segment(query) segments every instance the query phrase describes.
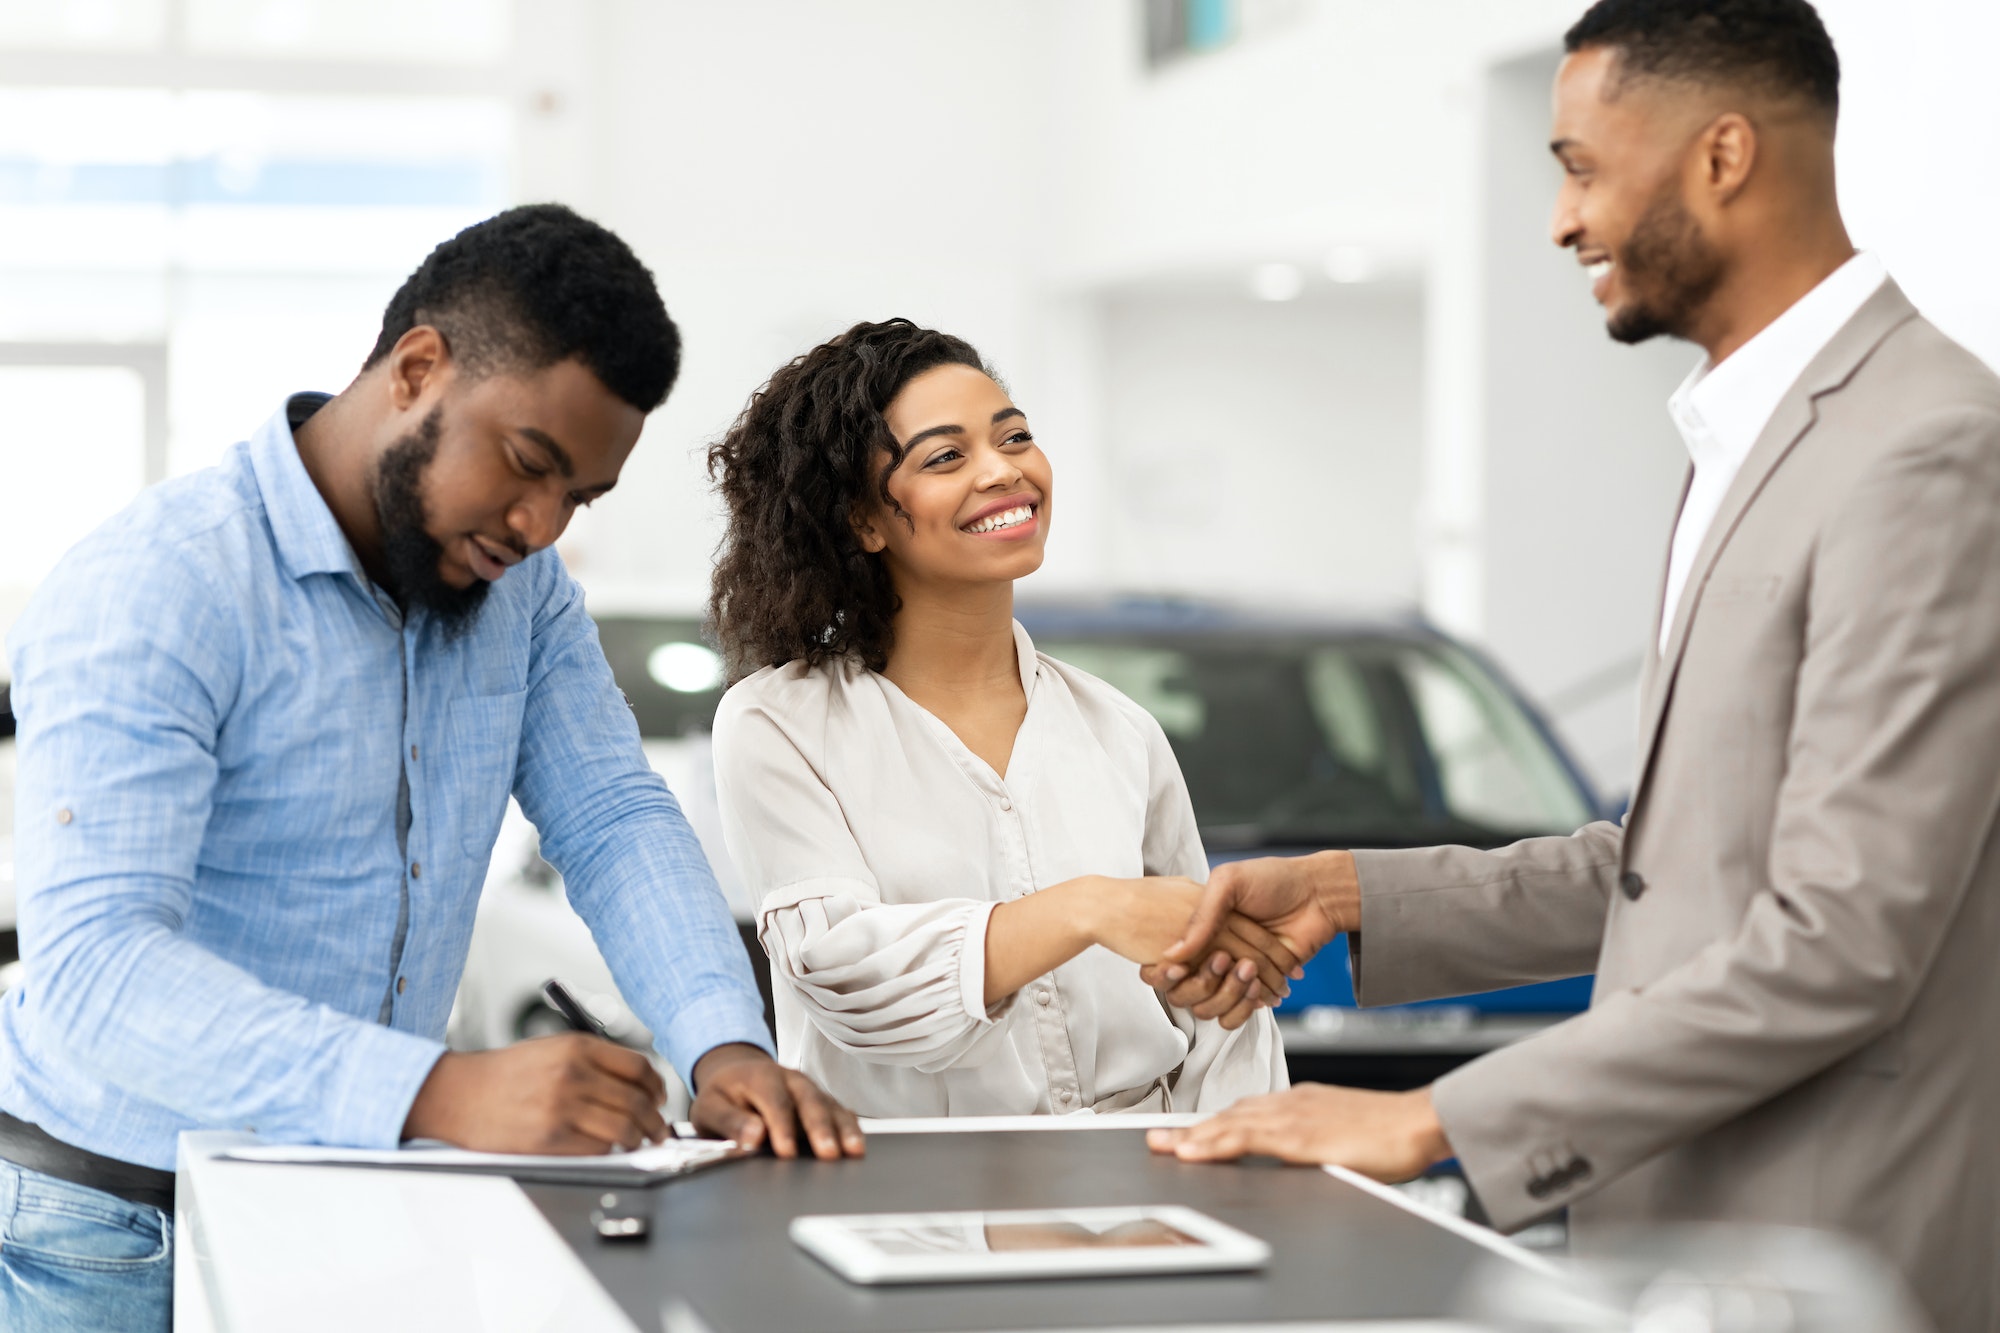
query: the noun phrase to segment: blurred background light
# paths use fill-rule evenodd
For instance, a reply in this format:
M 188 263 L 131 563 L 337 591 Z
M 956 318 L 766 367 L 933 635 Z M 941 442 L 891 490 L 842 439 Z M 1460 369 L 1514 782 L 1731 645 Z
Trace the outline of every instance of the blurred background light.
M 1305 284 L 1305 275 L 1299 267 L 1291 263 L 1273 262 L 1259 265 L 1252 270 L 1250 277 L 1250 290 L 1261 301 L 1282 302 L 1295 300 L 1302 294 Z
M 656 647 L 647 657 L 647 670 L 650 677 L 663 688 L 685 694 L 705 693 L 723 684 L 724 668 L 722 660 L 716 652 L 702 644 L 687 642 L 670 642 Z

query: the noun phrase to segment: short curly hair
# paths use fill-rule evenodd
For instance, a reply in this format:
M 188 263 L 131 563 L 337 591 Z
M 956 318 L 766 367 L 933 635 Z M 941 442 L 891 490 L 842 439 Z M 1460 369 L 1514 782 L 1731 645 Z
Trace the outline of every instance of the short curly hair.
M 882 415 L 907 383 L 931 369 L 956 363 L 992 374 L 976 350 L 966 341 L 898 318 L 855 326 L 786 364 L 757 392 L 724 437 L 707 451 L 708 471 L 727 507 L 727 528 L 718 553 L 709 608 L 709 630 L 722 649 L 731 682 L 762 667 L 802 660 L 812 667 L 850 656 L 874 671 L 884 669 L 893 640 L 892 622 L 900 603 L 881 555 L 863 549 L 853 521 L 879 503 L 900 514 L 887 482 L 905 455 Z
M 663 403 L 677 376 L 681 351 L 678 331 L 668 315 L 652 275 L 624 241 L 609 230 L 556 203 L 515 207 L 469 227 L 437 246 L 387 303 L 378 339 L 362 369 L 377 365 L 410 329 L 424 324 L 440 330 L 455 360 L 476 378 L 504 369 L 535 371 L 574 357 L 613 394 L 644 413 Z
M 1605 47 L 1618 52 L 1620 80 L 1635 77 L 1731 86 L 1802 99 L 1832 119 L 1838 114 L 1840 69 L 1836 50 L 1815 8 L 1806 0 L 1599 0 L 1564 34 L 1566 52 Z

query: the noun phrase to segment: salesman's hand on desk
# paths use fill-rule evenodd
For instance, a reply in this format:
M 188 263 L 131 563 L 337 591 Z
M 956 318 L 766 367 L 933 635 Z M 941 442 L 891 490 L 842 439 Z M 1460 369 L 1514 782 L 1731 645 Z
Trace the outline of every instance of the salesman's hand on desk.
M 586 1155 L 639 1147 L 643 1140 L 663 1141 L 672 1135 L 659 1109 L 666 1097 L 661 1075 L 644 1055 L 595 1036 L 568 1032 L 530 1040 L 496 1051 L 447 1053 L 440 1058 L 416 1096 L 404 1124 L 404 1137 L 435 1139 L 478 1151 Z
M 694 1082 L 697 1092 L 691 1114 L 694 1125 L 705 1134 L 731 1139 L 753 1148 L 768 1144 L 778 1157 L 789 1158 L 799 1155 L 801 1129 L 815 1156 L 825 1159 L 865 1155 L 865 1143 L 857 1118 L 800 1072 L 780 1066 L 763 1050 L 743 1043 L 715 1047 L 695 1063 Z
M 1414 1178 L 1452 1153 L 1431 1102 L 1429 1088 L 1395 1093 L 1304 1083 L 1280 1093 L 1243 1099 L 1212 1118 L 1183 1129 L 1154 1129 L 1147 1134 L 1152 1151 L 1192 1162 L 1226 1161 L 1247 1155 L 1271 1156 L 1296 1164 L 1331 1164 L 1345 1166 L 1377 1180 L 1394 1183 Z

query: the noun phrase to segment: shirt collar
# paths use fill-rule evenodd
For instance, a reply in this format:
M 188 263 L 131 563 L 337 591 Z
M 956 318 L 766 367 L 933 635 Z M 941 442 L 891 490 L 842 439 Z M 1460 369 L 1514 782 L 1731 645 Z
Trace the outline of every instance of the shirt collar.
M 318 573 L 359 573 L 358 558 L 304 467 L 297 450 L 291 420 L 295 414 L 301 421 L 330 397 L 322 394 L 295 394 L 260 428 L 250 441 L 251 462 L 282 564 L 294 580 Z
M 1703 357 L 1669 400 L 1669 412 L 1697 467 L 1719 462 L 1741 466 L 1784 397 L 1814 359 L 1888 277 L 1881 259 L 1870 253 L 1857 253 L 1716 367 Z
M 1038 659 L 1033 642 L 1025 629 L 1016 620 L 1012 626 L 1017 655 L 1017 667 L 1026 702 L 1032 703 L 1037 675 Z

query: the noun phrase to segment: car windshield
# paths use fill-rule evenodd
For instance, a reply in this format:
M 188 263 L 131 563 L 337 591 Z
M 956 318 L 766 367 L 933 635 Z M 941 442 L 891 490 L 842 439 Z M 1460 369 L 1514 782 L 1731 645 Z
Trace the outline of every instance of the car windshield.
M 1040 650 L 1101 677 L 1143 706 L 1161 723 L 1183 771 L 1205 842 L 1212 851 L 1272 845 L 1403 846 L 1450 842 L 1496 845 L 1529 835 L 1572 832 L 1593 817 L 1587 795 L 1522 707 L 1476 659 L 1444 641 L 1357 637 L 1337 640 L 1233 636 L 1178 639 L 1057 637 L 1038 640 Z
M 1205 843 L 1212 852 L 1278 845 L 1401 846 L 1453 842 L 1493 845 L 1536 834 L 1571 832 L 1594 816 L 1586 793 L 1515 698 L 1476 659 L 1444 640 L 1388 636 L 1098 636 L 1068 632 L 1037 637 L 1039 649 L 1108 681 L 1158 718 L 1182 767 Z M 603 649 L 647 739 L 666 739 L 708 730 L 723 690 L 723 667 L 694 618 L 606 617 L 598 622 Z

